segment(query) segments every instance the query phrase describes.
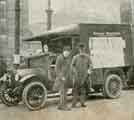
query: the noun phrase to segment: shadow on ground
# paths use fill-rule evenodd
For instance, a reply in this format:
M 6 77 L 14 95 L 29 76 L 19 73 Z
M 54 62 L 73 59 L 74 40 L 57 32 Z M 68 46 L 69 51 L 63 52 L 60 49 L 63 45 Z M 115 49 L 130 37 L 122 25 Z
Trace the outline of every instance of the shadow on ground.
M 127 87 L 122 90 L 129 91 L 134 91 L 134 86 L 129 86 L 131 87 Z
M 16 112 L 22 111 L 20 112 L 28 112 L 29 111 L 30 112 L 25 105 L 21 102 L 19 105 L 11 107 L 8 107 L 1 103 L 0 104 L 0 109 L 3 111 L 15 111 L 13 112 L 17 111 Z M 49 98 L 46 103 L 45 107 L 41 109 L 43 109 L 52 107 L 56 107 L 57 106 L 59 101 L 59 97 L 55 97 L 57 98 Z M 87 102 L 89 102 L 92 101 L 90 102 L 102 100 L 105 98 L 100 94 L 92 94 L 94 95 L 89 95 L 87 98 Z M 68 103 L 71 104 L 72 100 L 72 96 L 68 96 Z
M 87 97 L 87 101 L 91 101 L 100 100 L 106 99 L 100 94 L 95 94 L 91 95 L 88 95 Z M 46 107 L 57 105 L 59 101 L 59 100 L 58 96 L 57 98 L 49 99 L 46 104 Z M 68 96 L 68 102 L 71 103 L 72 101 L 72 96 Z

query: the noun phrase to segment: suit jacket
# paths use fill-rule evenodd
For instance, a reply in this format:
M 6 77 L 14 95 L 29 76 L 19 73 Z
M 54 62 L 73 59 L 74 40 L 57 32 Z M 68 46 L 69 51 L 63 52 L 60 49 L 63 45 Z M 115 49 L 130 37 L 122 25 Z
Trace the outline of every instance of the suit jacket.
M 54 87 L 54 89 L 56 89 L 60 88 L 61 85 L 64 84 L 66 88 L 67 87 L 68 87 L 69 84 L 71 79 L 71 57 L 70 56 L 66 58 L 63 56 L 63 54 L 62 54 L 60 55 L 59 55 L 56 61 L 56 69 L 55 67 L 56 71 L 56 79 Z M 65 79 L 65 81 L 62 80 L 63 76 Z

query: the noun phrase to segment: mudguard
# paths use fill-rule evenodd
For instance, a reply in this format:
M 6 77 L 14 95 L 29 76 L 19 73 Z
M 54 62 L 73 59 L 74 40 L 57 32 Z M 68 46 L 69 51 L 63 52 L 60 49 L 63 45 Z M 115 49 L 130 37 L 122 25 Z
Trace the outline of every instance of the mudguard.
M 29 79 L 33 77 L 37 77 L 38 76 L 34 74 L 30 74 L 26 76 L 21 79 L 20 80 L 21 83 L 23 83 Z

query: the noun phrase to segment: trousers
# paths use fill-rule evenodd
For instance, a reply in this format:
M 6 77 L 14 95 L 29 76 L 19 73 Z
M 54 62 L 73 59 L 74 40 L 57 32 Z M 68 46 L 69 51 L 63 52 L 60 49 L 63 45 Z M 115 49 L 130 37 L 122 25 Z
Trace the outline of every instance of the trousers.
M 86 91 L 84 85 L 85 84 L 81 84 L 81 85 L 76 83 L 76 84 L 73 85 L 73 89 L 72 93 L 73 91 L 73 96 L 72 105 L 75 106 L 76 105 L 79 100 L 82 106 L 85 102 L 85 97 Z
M 64 83 L 62 83 L 59 89 L 60 94 L 59 107 L 66 107 L 67 105 L 67 88 Z

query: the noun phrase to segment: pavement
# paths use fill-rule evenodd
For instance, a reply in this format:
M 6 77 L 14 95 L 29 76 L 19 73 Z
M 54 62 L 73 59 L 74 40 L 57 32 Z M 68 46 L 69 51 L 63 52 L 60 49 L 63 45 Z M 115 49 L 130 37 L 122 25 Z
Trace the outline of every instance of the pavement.
M 13 107 L 6 107 L 5 105 L 1 104 L 0 105 L 0 120 L 134 120 L 134 89 L 130 89 L 132 90 L 126 90 L 124 91 L 119 99 L 104 99 L 102 95 L 100 94 L 96 94 L 89 96 L 89 97 L 86 103 L 87 105 L 87 107 L 85 108 L 81 108 L 78 103 L 78 107 L 74 109 L 74 108 L 69 111 L 63 111 L 57 110 L 57 106 L 58 98 L 54 98 L 48 99 L 47 103 L 44 109 L 42 109 L 39 111 L 29 111 L 22 103 L 17 106 Z M 70 95 L 68 98 L 69 104 L 67 105 L 71 106 L 71 101 L 72 97 Z

